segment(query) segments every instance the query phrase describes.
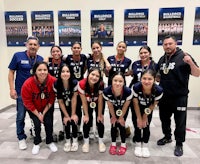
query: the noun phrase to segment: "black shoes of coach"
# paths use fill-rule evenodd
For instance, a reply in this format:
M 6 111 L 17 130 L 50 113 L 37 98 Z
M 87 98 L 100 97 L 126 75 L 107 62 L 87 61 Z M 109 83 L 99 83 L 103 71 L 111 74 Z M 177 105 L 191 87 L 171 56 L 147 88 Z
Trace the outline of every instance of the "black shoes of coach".
M 159 146 L 164 145 L 168 143 L 171 143 L 172 141 L 172 139 L 170 138 L 163 137 L 163 138 L 157 141 L 157 145 L 161 145 Z
M 179 156 L 178 157 L 183 155 L 183 146 L 176 145 L 175 147 L 174 154 L 175 156 Z

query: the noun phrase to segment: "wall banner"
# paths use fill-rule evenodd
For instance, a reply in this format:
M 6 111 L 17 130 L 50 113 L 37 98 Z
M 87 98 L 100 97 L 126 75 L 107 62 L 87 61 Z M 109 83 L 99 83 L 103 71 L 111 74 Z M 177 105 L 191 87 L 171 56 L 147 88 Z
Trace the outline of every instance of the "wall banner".
M 62 46 L 73 46 L 71 45 L 75 42 L 81 42 L 81 19 L 80 10 L 76 11 L 59 11 L 58 14 L 58 22 L 59 40 L 59 45 Z
M 159 12 L 159 16 L 158 33 L 158 45 L 162 45 L 164 37 L 167 35 L 172 35 L 176 37 L 178 46 L 179 45 L 182 45 L 182 36 L 183 30 L 184 12 L 184 7 L 179 7 L 181 8 L 160 8 Z
M 126 9 L 124 12 L 124 41 L 127 45 L 128 46 L 137 46 L 146 45 L 147 43 L 148 25 L 148 9 Z
M 200 7 L 196 7 L 195 17 L 194 24 L 194 28 L 193 41 L 193 45 L 200 45 Z
M 54 28 L 53 15 L 53 11 L 33 11 L 31 12 L 32 26 L 32 34 L 33 36 L 37 36 L 39 39 L 40 46 L 50 46 L 54 45 Z
M 7 46 L 24 46 L 27 38 L 28 37 L 27 22 L 27 18 L 26 11 L 20 11 L 12 12 L 7 11 L 4 15 L 5 15 L 5 22 L 6 32 L 7 42 Z
M 114 10 L 92 10 L 91 13 L 91 43 L 94 41 L 98 41 L 100 42 L 102 46 L 113 46 L 114 27 Z

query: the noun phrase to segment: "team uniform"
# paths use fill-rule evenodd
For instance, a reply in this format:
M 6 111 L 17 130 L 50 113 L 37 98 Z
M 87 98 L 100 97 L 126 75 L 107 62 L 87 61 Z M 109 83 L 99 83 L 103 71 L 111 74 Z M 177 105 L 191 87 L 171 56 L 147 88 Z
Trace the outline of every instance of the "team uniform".
M 153 90 L 153 91 L 150 96 L 149 94 L 148 96 L 144 95 L 143 90 L 143 88 L 141 82 L 137 82 L 133 87 L 133 98 L 137 98 L 138 99 L 141 116 L 145 113 L 145 111 L 144 113 L 145 108 L 149 108 L 149 107 L 152 103 L 153 105 L 155 101 L 159 101 L 162 97 L 163 93 L 163 89 L 159 86 L 155 84 L 154 83 Z M 137 117 L 135 112 L 132 112 L 133 124 L 135 129 L 134 138 L 134 142 L 141 142 L 148 143 L 150 135 L 150 125 L 152 118 L 152 114 L 154 112 L 151 112 L 151 114 L 148 115 L 148 123 L 147 127 L 143 128 L 144 129 L 139 129 L 137 126 Z
M 116 117 L 118 119 L 119 117 L 117 113 L 118 113 L 118 110 L 122 110 L 122 108 L 125 102 L 127 101 L 131 101 L 133 96 L 131 89 L 125 86 L 124 87 L 121 96 L 117 97 L 115 97 L 114 93 L 113 95 L 112 86 L 108 86 L 108 87 L 104 89 L 103 94 L 103 96 L 106 101 L 110 101 L 113 105 Z M 122 126 L 118 123 L 116 123 L 115 126 L 111 125 L 111 134 L 112 142 L 116 142 L 116 138 L 117 128 L 121 129 L 120 130 L 121 139 L 122 143 L 125 143 L 126 139 L 126 133 L 125 126 Z M 125 122 L 128 114 L 128 110 L 127 110 L 124 116 L 124 117 Z
M 35 110 L 36 110 L 40 113 L 43 113 L 44 108 L 49 104 L 53 104 L 55 100 L 55 94 L 53 89 L 53 85 L 56 79 L 56 78 L 48 74 L 46 81 L 44 84 L 40 84 L 36 78 L 37 77 L 33 76 L 27 79 L 23 85 L 21 95 L 22 93 L 22 99 L 32 121 L 33 121 L 35 134 L 34 137 L 34 144 L 37 145 L 42 142 L 41 135 L 40 136 L 41 130 L 41 123 L 37 116 L 31 112 Z M 46 137 L 46 144 L 49 144 L 53 142 L 53 134 L 52 136 L 53 131 L 53 127 L 52 114 L 51 110 L 54 110 L 51 106 L 44 116 L 44 121 L 43 123 L 45 127 Z
M 70 84 L 70 89 L 67 90 L 62 86 L 57 83 L 57 80 L 54 85 L 54 89 L 56 90 L 57 98 L 58 100 L 62 99 L 65 105 L 66 110 L 70 117 L 71 117 L 72 111 L 72 104 L 71 100 L 73 96 L 74 92 L 77 92 L 77 86 L 78 82 L 77 80 L 73 80 L 71 86 Z M 67 122 L 66 126 L 65 124 L 65 129 L 66 139 L 70 139 L 70 128 L 72 125 L 72 132 L 73 138 L 76 138 L 77 136 L 77 126 L 73 120 L 70 121 L 72 122 Z M 62 118 L 64 118 L 64 115 L 62 111 L 61 110 Z
M 141 61 L 142 60 L 138 60 L 134 62 L 133 62 L 132 66 L 133 78 L 131 82 L 129 87 L 131 87 L 136 83 L 140 81 L 142 72 L 144 72 L 146 70 L 150 69 L 156 71 L 158 68 L 157 63 L 156 63 L 152 60 L 150 60 L 150 62 L 148 66 L 143 67 Z
M 15 70 L 16 72 L 15 84 L 15 88 L 17 93 L 17 113 L 16 122 L 17 132 L 17 136 L 19 140 L 26 139 L 27 137 L 24 131 L 25 123 L 26 110 L 23 104 L 21 96 L 21 88 L 25 80 L 29 78 L 30 77 L 32 73 L 32 69 L 34 64 L 39 61 L 43 61 L 43 57 L 39 56 L 41 55 L 36 55 L 36 57 L 32 58 L 27 55 L 27 51 L 22 51 L 24 52 L 19 52 L 15 53 L 8 67 L 11 70 Z
M 98 110 L 98 99 L 99 95 L 103 93 L 104 86 L 103 82 L 101 82 L 98 94 L 96 95 L 95 96 L 92 90 L 90 95 L 86 91 L 85 93 L 87 78 L 83 79 L 84 80 L 79 81 L 78 86 L 78 90 L 79 94 L 85 95 L 87 100 L 88 106 L 89 122 L 86 124 L 85 122 L 83 126 L 84 138 L 88 138 L 89 136 L 89 134 L 90 128 L 93 123 L 93 110 L 95 110 L 96 114 L 96 123 L 98 131 L 99 137 L 99 138 L 103 138 L 104 134 L 104 124 L 101 122 L 97 122 Z
M 62 59 L 61 62 L 57 64 L 58 63 L 54 63 L 54 61 L 52 57 L 49 57 L 48 60 L 49 73 L 53 76 L 57 78 L 58 78 L 58 76 L 59 70 L 61 66 L 63 63 Z
M 79 81 L 83 79 L 86 68 L 86 65 L 87 59 L 89 56 L 88 54 L 84 55 L 86 54 L 80 54 L 80 61 L 74 61 L 73 56 L 72 54 L 68 55 L 64 55 L 62 59 L 63 59 L 63 60 L 69 67 L 71 73 L 72 71 L 72 74 L 73 78 L 77 79 Z M 82 118 L 82 113 L 81 108 L 82 104 L 79 94 L 77 97 L 77 105 L 76 109 L 77 115 L 79 119 L 78 124 L 80 126 Z
M 189 77 L 191 73 L 191 69 L 189 64 L 188 64 L 183 61 L 184 55 L 185 55 L 183 51 L 177 47 L 175 54 L 172 55 L 170 59 L 169 60 L 167 54 L 164 54 L 160 59 L 158 63 L 161 77 L 160 82 L 160 86 L 163 87 L 163 91 L 164 93 L 163 97 L 159 103 L 160 121 L 161 119 L 162 126 L 162 130 L 164 134 L 167 139 L 171 139 L 172 134 L 171 133 L 171 117 L 174 112 L 174 118 L 176 123 L 176 127 L 174 133 L 176 142 L 181 145 L 183 144 L 181 143 L 185 141 L 186 127 L 186 120 L 187 106 L 189 89 L 188 88 Z M 196 66 L 197 65 L 193 58 L 191 57 Z
M 108 81 L 108 85 L 111 85 L 111 79 L 114 73 L 116 72 L 120 72 L 124 73 L 128 70 L 130 69 L 131 64 L 131 60 L 129 58 L 125 57 L 123 57 L 123 59 L 119 61 L 118 62 L 115 55 L 111 56 L 110 55 L 107 59 L 111 66 L 111 69 L 109 70 Z

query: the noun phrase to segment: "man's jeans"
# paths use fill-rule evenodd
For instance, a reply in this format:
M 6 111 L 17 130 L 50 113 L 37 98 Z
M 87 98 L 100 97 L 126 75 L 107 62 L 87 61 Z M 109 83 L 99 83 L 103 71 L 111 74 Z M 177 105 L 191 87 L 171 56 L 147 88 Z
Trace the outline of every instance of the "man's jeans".
M 16 123 L 16 129 L 17 137 L 19 140 L 26 139 L 27 137 L 24 130 L 25 125 L 26 109 L 23 104 L 21 95 L 18 95 L 17 102 L 16 100 L 17 108 Z

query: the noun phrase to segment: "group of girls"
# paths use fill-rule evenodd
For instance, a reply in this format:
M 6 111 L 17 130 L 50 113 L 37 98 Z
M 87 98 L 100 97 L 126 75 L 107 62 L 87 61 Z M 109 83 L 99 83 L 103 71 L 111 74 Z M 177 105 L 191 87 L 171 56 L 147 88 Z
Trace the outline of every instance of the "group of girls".
M 127 47 L 125 42 L 119 42 L 116 49 L 118 54 L 110 56 L 106 59 L 102 53 L 102 45 L 98 42 L 92 43 L 92 54 L 81 54 L 81 43 L 75 42 L 71 49 L 73 54 L 62 56 L 62 49 L 58 46 L 51 47 L 51 56 L 44 62 L 36 63 L 34 76 L 33 85 L 46 87 L 50 75 L 40 69 L 41 65 L 47 69 L 51 75 L 55 77 L 53 88 L 55 92 L 50 100 L 51 89 L 47 94 L 40 87 L 36 87 L 37 91 L 35 95 L 38 98 L 33 99 L 32 95 L 34 87 L 23 87 L 23 91 L 28 95 L 22 94 L 22 98 L 33 105 L 36 100 L 39 104 L 46 100 L 42 110 L 34 106 L 31 111 L 37 111 L 34 113 L 29 112 L 35 126 L 37 132 L 34 138 L 34 146 L 38 147 L 41 140 L 40 134 L 41 128 L 39 122 L 44 123 L 46 134 L 48 135 L 53 132 L 53 117 L 52 115 L 48 125 L 45 121 L 45 117 L 48 112 L 53 115 L 53 101 L 56 95 L 60 107 L 66 140 L 63 150 L 66 152 L 73 151 L 77 151 L 79 146 L 78 142 L 77 135 L 80 130 L 81 121 L 83 121 L 83 136 L 84 142 L 82 146 L 82 152 L 86 153 L 89 152 L 89 134 L 90 130 L 93 125 L 93 111 L 95 111 L 96 117 L 96 125 L 98 133 L 98 145 L 99 152 L 106 152 L 106 146 L 103 141 L 104 133 L 104 117 L 105 103 L 106 101 L 110 113 L 111 133 L 111 144 L 108 151 L 112 155 L 123 155 L 127 152 L 125 123 L 130 106 L 132 113 L 132 119 L 134 127 L 134 133 L 133 140 L 136 144 L 135 149 L 135 155 L 141 157 L 149 157 L 150 153 L 147 145 L 150 135 L 150 131 L 149 127 L 152 116 L 152 112 L 162 95 L 162 89 L 155 83 L 156 75 L 156 64 L 151 57 L 151 49 L 147 46 L 141 47 L 139 51 L 140 60 L 133 63 L 131 68 L 131 60 L 125 56 Z M 126 81 L 125 76 L 133 75 L 133 80 L 130 87 L 126 87 Z M 117 134 L 118 129 L 120 133 L 121 141 L 120 147 L 116 142 Z M 108 87 L 103 81 L 103 76 L 105 73 L 108 78 Z M 33 155 L 39 153 L 39 147 L 37 152 L 32 150 Z

